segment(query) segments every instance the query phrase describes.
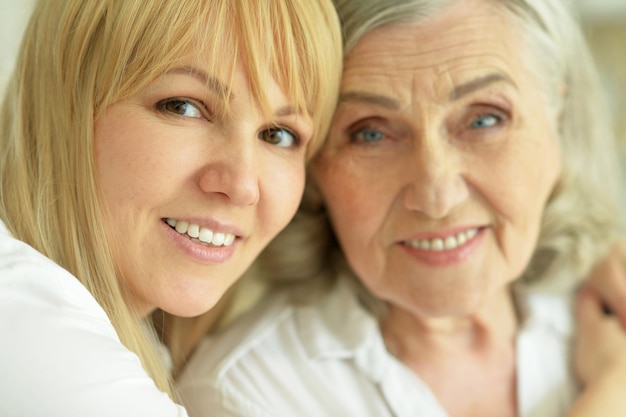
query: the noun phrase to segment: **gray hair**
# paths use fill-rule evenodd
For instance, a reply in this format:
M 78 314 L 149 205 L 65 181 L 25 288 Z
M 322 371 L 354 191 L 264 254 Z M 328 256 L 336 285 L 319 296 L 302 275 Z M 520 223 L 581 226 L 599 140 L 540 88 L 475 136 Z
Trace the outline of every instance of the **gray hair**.
M 619 165 L 616 159 L 616 144 L 605 107 L 595 67 L 577 19 L 564 0 L 486 0 L 508 11 L 513 23 L 519 26 L 528 51 L 528 69 L 542 85 L 547 100 L 560 114 L 559 134 L 563 158 L 562 172 L 545 208 L 540 235 L 533 257 L 517 283 L 524 290 L 571 290 L 600 257 L 605 255 L 619 232 Z M 341 276 L 349 276 L 370 308 L 376 311 L 385 311 L 380 301 L 373 298 L 351 271 L 335 237 L 319 194 L 308 184 L 301 207 L 293 221 L 264 252 L 259 262 L 266 279 L 277 285 L 297 286 L 308 299 L 312 299 Z M 380 27 L 407 23 L 418 24 L 455 0 L 334 0 L 343 25 L 344 55 L 348 55 L 363 36 Z

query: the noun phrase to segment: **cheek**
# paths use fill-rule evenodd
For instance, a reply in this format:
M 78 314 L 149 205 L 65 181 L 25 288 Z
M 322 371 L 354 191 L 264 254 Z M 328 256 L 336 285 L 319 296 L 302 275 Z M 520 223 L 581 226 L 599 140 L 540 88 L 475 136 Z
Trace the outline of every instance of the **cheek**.
M 305 181 L 305 173 L 304 162 L 291 161 L 284 163 L 280 163 L 272 162 L 267 164 L 261 177 L 261 189 L 264 190 L 264 202 L 260 203 L 264 209 L 264 221 L 260 224 L 266 224 L 268 231 L 273 236 L 283 229 L 292 218 L 296 212 L 302 197 Z
M 385 211 L 381 209 L 381 205 L 384 200 L 384 193 L 377 186 L 375 180 L 368 177 L 367 173 L 361 170 L 351 169 L 351 165 L 341 162 L 315 170 L 315 178 L 324 200 L 335 233 L 348 258 L 353 258 L 366 250 L 368 244 L 375 239 L 381 224 L 385 219 L 380 217 Z M 372 198 L 373 194 L 377 198 Z
M 546 142 L 546 146 L 536 146 L 525 148 L 516 148 L 510 152 L 508 157 L 492 158 L 491 175 L 483 174 L 492 180 L 483 182 L 482 189 L 487 190 L 484 194 L 495 213 L 497 243 L 512 270 L 513 279 L 520 275 L 526 267 L 534 251 L 541 228 L 543 215 L 547 201 L 561 173 L 561 156 L 556 142 L 550 143 Z
M 178 176 L 185 174 L 193 164 L 190 154 L 193 150 L 178 151 L 174 148 L 164 146 L 159 135 L 163 135 L 163 131 L 146 126 L 134 129 L 140 133 L 128 131 L 129 127 L 117 129 L 108 126 L 96 127 L 95 135 L 96 155 L 96 173 L 98 186 L 106 203 L 113 212 L 118 211 L 133 204 L 137 208 L 148 208 L 161 199 L 166 198 L 175 188 L 172 183 L 177 180 Z
M 472 160 L 467 164 L 472 168 L 470 174 L 470 182 L 499 216 L 510 222 L 539 225 L 545 204 L 556 183 L 561 171 L 561 157 L 556 138 L 546 137 L 546 132 L 551 129 L 542 125 L 540 130 L 526 130 L 513 134 L 505 143 L 489 152 L 481 152 L 472 156 Z
M 131 197 L 134 184 L 140 183 L 149 184 L 145 179 L 146 154 L 139 150 L 135 150 L 132 144 L 138 142 L 125 134 L 125 130 L 104 122 L 96 126 L 95 135 L 96 165 L 96 173 L 98 185 L 110 208 L 114 210 L 116 205 Z
M 112 124 L 104 122 L 97 124 L 94 134 L 95 148 L 96 178 L 97 186 L 110 215 L 107 220 L 109 225 L 118 225 L 118 227 L 108 227 L 110 236 L 115 242 L 119 240 L 119 230 L 129 227 L 126 217 L 128 211 L 127 207 L 132 198 L 127 198 L 131 194 L 130 185 L 136 177 L 132 173 L 132 163 L 128 160 L 129 156 L 124 150 L 122 137 Z

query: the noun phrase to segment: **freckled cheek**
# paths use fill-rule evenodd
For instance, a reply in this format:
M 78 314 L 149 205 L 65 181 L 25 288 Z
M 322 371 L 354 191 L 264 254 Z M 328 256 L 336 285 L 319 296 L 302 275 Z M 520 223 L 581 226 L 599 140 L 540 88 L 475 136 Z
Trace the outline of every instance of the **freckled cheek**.
M 286 165 L 282 170 L 276 163 L 265 170 L 266 174 L 262 174 L 260 180 L 261 195 L 260 199 L 260 203 L 264 209 L 265 216 L 272 229 L 282 229 L 293 218 L 301 200 L 305 182 L 305 172 L 303 164 Z
M 172 147 L 165 147 L 159 143 L 158 137 L 147 135 L 119 136 L 114 139 L 100 145 L 96 158 L 97 168 L 100 184 L 103 190 L 112 196 L 122 199 L 132 199 L 141 200 L 152 199 L 163 194 L 168 188 L 173 189 L 172 181 L 192 169 L 196 164 L 195 160 L 190 158 L 184 159 L 183 146 L 180 151 L 172 152 Z
M 155 190 L 151 189 L 150 185 L 154 183 L 154 172 L 147 168 L 152 164 L 146 164 L 141 161 L 127 159 L 123 157 L 99 158 L 97 161 L 97 179 L 98 185 L 106 200 L 112 205 L 123 203 L 128 203 L 133 200 L 142 200 L 153 194 Z
M 376 230 L 377 225 L 381 222 L 377 203 L 380 195 L 372 192 L 371 187 L 354 181 L 343 181 L 339 179 L 334 181 L 330 178 L 330 183 L 324 182 L 324 199 L 334 229 L 343 245 L 349 248 L 371 240 L 372 230 Z
M 129 151 L 128 146 L 122 146 L 125 138 L 123 138 L 113 132 L 108 132 L 106 128 L 101 130 L 96 130 L 95 144 L 96 148 L 96 174 L 99 185 L 106 194 L 109 194 L 120 188 L 124 189 L 128 181 L 134 181 L 137 176 L 139 169 L 143 165 L 141 161 L 137 161 L 137 154 Z

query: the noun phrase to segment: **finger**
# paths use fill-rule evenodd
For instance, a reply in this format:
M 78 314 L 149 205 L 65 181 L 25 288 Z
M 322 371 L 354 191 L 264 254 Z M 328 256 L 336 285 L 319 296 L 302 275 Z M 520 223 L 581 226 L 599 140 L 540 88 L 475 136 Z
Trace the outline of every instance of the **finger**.
M 601 293 L 598 294 L 602 299 L 604 303 L 613 314 L 617 316 L 622 323 L 626 326 L 626 274 L 623 274 L 619 271 L 612 271 L 614 278 L 612 281 L 614 287 L 612 291 L 608 288 Z
M 591 278 L 587 281 L 585 285 L 592 289 L 603 301 L 612 312 L 617 315 L 626 328 L 626 257 L 617 251 L 626 250 L 626 247 L 620 245 L 611 252 L 609 259 L 602 261 L 595 267 L 591 273 Z
M 612 289 L 607 288 L 606 294 L 606 298 L 610 308 L 619 318 L 624 327 L 626 328 L 626 242 L 621 241 L 614 245 L 609 255 L 612 261 L 608 263 L 607 272 L 612 280 L 613 285 Z
M 576 314 L 577 320 L 580 326 L 592 325 L 602 319 L 603 313 L 602 308 L 602 304 L 599 298 L 593 290 L 586 286 L 582 286 L 578 291 L 576 303 Z

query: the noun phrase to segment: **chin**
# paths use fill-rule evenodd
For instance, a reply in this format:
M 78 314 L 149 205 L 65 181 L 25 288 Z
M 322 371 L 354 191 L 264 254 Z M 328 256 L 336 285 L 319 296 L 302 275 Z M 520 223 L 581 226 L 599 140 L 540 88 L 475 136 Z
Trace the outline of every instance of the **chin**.
M 174 300 L 170 298 L 169 302 L 160 308 L 170 314 L 182 317 L 192 317 L 204 314 L 216 306 L 224 294 L 225 290 L 211 288 L 211 290 L 205 291 L 198 290 L 191 293 L 182 294 Z
M 466 294 L 451 294 L 449 292 L 444 296 L 432 294 L 425 296 L 419 296 L 414 299 L 405 301 L 402 305 L 395 304 L 399 307 L 409 311 L 414 315 L 422 319 L 430 319 L 459 318 L 469 316 L 476 313 L 481 309 L 485 297 L 477 296 L 469 296 Z

